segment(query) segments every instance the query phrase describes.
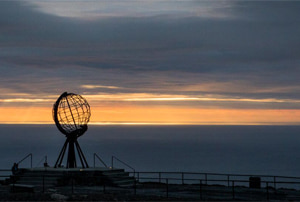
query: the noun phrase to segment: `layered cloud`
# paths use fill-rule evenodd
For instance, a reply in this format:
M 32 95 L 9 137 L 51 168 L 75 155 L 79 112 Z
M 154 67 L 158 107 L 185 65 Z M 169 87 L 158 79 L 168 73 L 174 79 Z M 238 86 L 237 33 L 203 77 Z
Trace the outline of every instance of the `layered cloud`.
M 174 18 L 180 18 L 193 16 L 211 18 L 223 18 L 232 16 L 232 14 L 228 11 L 232 4 L 230 1 L 175 1 L 171 2 L 167 0 L 136 1 L 121 1 L 117 0 L 103 1 L 76 1 L 72 0 L 62 1 L 43 1 L 29 0 L 27 2 L 35 6 L 38 11 L 49 14 L 62 17 L 73 18 L 84 20 L 96 20 L 100 18 L 127 17 L 153 17 L 160 16 Z
M 127 106 L 182 106 L 198 108 L 239 109 L 299 109 L 300 69 L 300 44 L 299 10 L 300 2 L 294 1 L 168 1 L 161 0 L 145 1 L 29 1 L 0 1 L 0 88 L 2 92 L 0 96 L 0 107 L 21 105 L 28 106 L 45 106 L 55 100 L 55 95 L 68 91 L 86 95 L 94 105 L 99 106 L 99 102 L 105 102 L 106 107 L 119 102 Z M 106 96 L 101 101 L 98 96 Z

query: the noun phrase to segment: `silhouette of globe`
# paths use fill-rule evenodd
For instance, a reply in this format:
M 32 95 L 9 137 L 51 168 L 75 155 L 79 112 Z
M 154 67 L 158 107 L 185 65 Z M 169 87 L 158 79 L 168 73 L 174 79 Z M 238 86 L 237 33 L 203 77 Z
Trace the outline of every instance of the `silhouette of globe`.
M 91 116 L 90 107 L 88 103 L 82 96 L 77 94 L 64 92 L 57 100 L 53 107 L 53 118 L 59 130 L 68 137 L 72 137 L 76 138 L 82 135 L 87 129 L 87 124 Z

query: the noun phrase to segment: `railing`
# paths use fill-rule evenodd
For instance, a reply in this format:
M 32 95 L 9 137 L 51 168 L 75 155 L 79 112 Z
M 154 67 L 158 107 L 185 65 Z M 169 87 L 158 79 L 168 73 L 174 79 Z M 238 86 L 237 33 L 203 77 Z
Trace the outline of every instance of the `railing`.
M 300 200 L 300 182 L 299 177 L 273 176 L 269 175 L 255 175 L 255 176 L 272 178 L 276 179 L 279 178 L 288 180 L 289 179 L 299 180 L 297 181 L 283 181 L 263 180 L 259 182 L 263 185 L 258 188 L 251 189 L 250 184 L 252 180 L 228 180 L 229 178 L 223 180 L 221 179 L 209 179 L 210 175 L 238 177 L 238 176 L 247 177 L 251 177 L 254 175 L 242 175 L 228 174 L 206 173 L 172 172 L 136 172 L 140 184 L 147 184 L 152 181 L 154 187 L 155 186 L 160 187 L 165 190 L 166 196 L 168 198 L 170 193 L 172 193 L 170 187 L 173 187 L 174 196 L 181 196 L 177 194 L 180 192 L 180 186 L 184 187 L 187 186 L 190 193 L 194 192 L 194 194 L 198 192 L 200 196 L 200 200 L 203 200 L 203 196 L 206 195 L 205 200 L 213 200 L 206 197 L 216 197 L 216 199 L 220 200 L 220 196 L 225 197 L 223 196 L 230 197 L 225 200 L 227 200 L 240 198 L 240 200 L 246 200 L 242 198 L 248 195 L 247 200 L 255 200 L 255 197 L 260 197 L 259 200 L 268 200 L 273 199 L 278 200 L 280 197 L 280 200 L 285 200 L 290 197 L 285 197 L 289 191 L 294 192 L 293 194 L 294 200 Z M 184 176 L 189 174 L 200 174 L 205 176 L 201 179 L 197 179 L 183 178 Z M 180 174 L 181 177 L 162 177 L 163 174 Z M 141 174 L 154 174 L 159 176 L 157 177 L 141 177 Z M 293 186 L 297 186 L 299 189 L 290 188 L 286 188 L 288 185 Z M 276 188 L 276 184 L 282 185 L 280 189 Z M 171 182 L 181 181 L 183 183 L 171 183 Z M 239 184 L 247 184 L 247 186 L 242 186 Z M 225 182 L 228 185 L 222 186 Z M 182 188 L 183 191 L 188 189 L 186 188 Z M 275 187 L 269 186 L 271 185 Z M 195 187 L 200 186 L 197 188 Z
M 118 161 L 132 170 L 133 170 L 133 175 L 135 178 L 135 174 L 136 172 L 134 168 L 123 161 L 114 156 L 112 156 L 111 161 L 111 168 L 114 168 L 114 159 Z
M 260 181 L 265 185 L 258 189 L 254 189 L 246 187 L 242 187 L 237 184 L 242 183 L 249 183 L 249 180 L 231 180 L 229 186 L 220 186 L 219 183 L 227 183 L 227 180 L 219 180 L 207 179 L 207 183 L 202 179 L 185 179 L 186 184 L 182 185 L 181 183 L 177 184 L 171 182 L 175 180 L 181 180 L 181 177 L 177 178 L 142 178 L 145 182 L 136 183 L 136 181 L 130 186 L 121 188 L 110 184 L 104 176 L 95 176 L 92 178 L 96 181 L 91 181 L 86 178 L 81 178 L 78 176 L 70 174 L 65 180 L 63 187 L 62 191 L 67 194 L 70 193 L 87 193 L 91 194 L 92 192 L 97 193 L 101 192 L 106 193 L 117 193 L 121 196 L 125 189 L 127 189 L 126 193 L 126 197 L 133 197 L 138 194 L 138 199 L 141 200 L 144 195 L 146 200 L 150 197 L 171 198 L 172 199 L 177 198 L 182 200 L 186 199 L 191 200 L 257 200 L 300 200 L 300 190 L 275 189 L 269 185 L 273 183 L 272 181 Z M 63 176 L 59 175 L 47 174 L 47 170 L 44 173 L 39 176 L 22 176 L 25 178 L 35 181 L 35 186 L 27 186 L 30 188 L 34 188 L 44 193 L 48 189 L 54 187 L 46 182 L 53 182 L 53 178 Z M 82 184 L 82 179 L 88 180 L 89 186 L 93 183 L 94 188 L 87 188 L 85 184 Z M 283 181 L 279 184 L 292 184 L 300 185 L 300 181 L 298 182 Z M 17 188 L 20 184 L 13 182 L 11 183 L 12 189 Z M 161 180 L 161 183 L 156 183 L 148 184 L 152 180 Z M 36 184 L 39 180 L 40 184 Z M 214 185 L 208 185 L 210 184 L 216 184 Z M 121 192 L 115 192 L 119 190 Z
M 272 176 L 270 175 L 254 175 L 262 178 L 268 178 L 271 180 L 264 180 L 260 181 L 262 186 L 254 189 L 250 187 L 250 179 L 243 180 L 242 177 L 252 177 L 253 175 L 225 174 L 213 173 L 178 172 L 133 172 L 139 175 L 138 176 L 139 182 L 135 181 L 131 186 L 120 188 L 112 186 L 109 182 L 105 180 L 105 176 L 93 176 L 94 181 L 90 181 L 86 177 L 82 178 L 79 176 L 73 175 L 69 175 L 71 181 L 64 181 L 68 182 L 63 190 L 73 193 L 87 191 L 87 193 L 94 191 L 97 193 L 102 190 L 105 192 L 110 192 L 115 193 L 116 190 L 120 189 L 120 193 L 126 189 L 133 195 L 139 194 L 147 196 L 157 196 L 169 198 L 170 197 L 178 197 L 183 200 L 186 197 L 191 200 L 221 200 L 219 199 L 228 200 L 234 199 L 241 200 L 300 200 L 300 189 L 286 189 L 275 188 L 276 184 L 281 187 L 294 186 L 300 186 L 300 177 Z M 23 176 L 23 178 L 30 178 L 34 181 L 39 179 L 41 183 L 37 185 L 44 193 L 47 188 L 54 187 L 46 183 L 53 181 L 52 177 L 63 177 L 59 175 L 56 176 L 46 171 L 37 176 Z M 94 182 L 93 186 L 97 186 L 99 188 L 92 188 L 87 190 L 85 185 L 81 184 L 82 180 L 86 180 L 89 184 Z M 0 169 L 0 172 L 5 172 L 10 171 L 7 169 Z M 241 184 L 247 184 L 247 186 L 241 186 Z M 154 175 L 149 177 L 144 175 Z M 273 181 L 275 177 L 277 181 Z M 212 179 L 216 177 L 219 179 Z M 200 176 L 195 176 L 196 174 Z
M 238 182 L 242 186 L 247 186 L 245 182 L 249 182 L 251 177 L 257 177 L 261 178 L 261 183 L 268 180 L 268 184 L 273 186 L 276 190 L 278 184 L 281 185 L 287 182 L 296 182 L 293 184 L 299 184 L 299 190 L 300 188 L 300 177 L 279 176 L 267 175 L 261 175 L 239 174 L 231 174 L 209 173 L 187 172 L 136 172 L 136 170 L 133 174 L 137 176 L 137 181 L 148 179 L 146 180 L 156 180 L 156 182 L 161 183 L 163 179 L 167 178 L 177 184 L 184 184 L 188 181 L 190 182 L 194 180 L 200 180 L 207 185 L 209 181 L 212 183 L 217 181 L 223 183 L 221 184 L 229 187 L 232 181 Z M 289 183 L 292 184 L 294 183 Z
M 29 157 L 31 158 L 31 169 L 32 167 L 32 153 L 29 154 L 19 161 L 17 164 L 18 165 L 22 162 Z
M 95 162 L 96 158 L 107 168 L 108 167 L 102 159 L 95 153 L 94 152 L 93 158 L 94 162 L 93 160 L 94 164 L 94 169 L 95 167 Z

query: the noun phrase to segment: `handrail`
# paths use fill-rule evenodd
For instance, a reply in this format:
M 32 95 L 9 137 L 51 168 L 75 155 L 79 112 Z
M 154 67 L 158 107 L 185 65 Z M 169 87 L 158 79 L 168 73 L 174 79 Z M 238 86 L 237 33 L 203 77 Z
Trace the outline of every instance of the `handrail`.
M 223 176 L 240 177 L 257 177 L 274 178 L 272 177 L 280 178 L 297 179 L 299 179 L 300 181 L 300 177 L 285 176 L 279 175 L 270 175 L 248 174 L 235 174 L 229 173 L 231 174 L 218 173 L 214 173 L 192 172 L 188 172 L 170 171 L 139 171 L 139 173 L 144 174 L 155 174 L 159 173 L 164 174 L 183 174 L 200 175 L 210 175 Z
M 273 184 L 275 189 L 276 189 L 276 184 L 282 184 L 286 183 L 293 184 L 293 183 L 288 182 L 288 180 L 295 180 L 294 184 L 299 184 L 300 184 L 300 177 L 283 176 L 277 175 L 279 176 L 273 175 L 257 175 L 235 174 L 226 174 L 216 173 L 184 172 L 151 172 L 139 172 L 133 171 L 134 176 L 137 175 L 137 181 L 144 178 L 144 177 L 140 175 L 152 175 L 157 176 L 159 177 L 154 177 L 154 179 L 158 179 L 158 182 L 162 182 L 160 181 L 167 178 L 171 179 L 172 178 L 165 176 L 163 178 L 162 174 L 167 175 L 179 175 L 181 176 L 175 179 L 180 180 L 182 184 L 185 184 L 185 181 L 201 179 L 206 185 L 209 181 L 210 182 L 214 181 L 211 177 L 214 176 L 219 178 L 215 181 L 221 181 L 226 182 L 228 187 L 230 186 L 230 182 L 234 181 L 237 182 L 250 182 L 250 179 L 249 180 L 245 180 L 242 178 L 248 177 L 258 177 L 262 178 L 260 182 L 271 183 Z M 197 178 L 195 175 L 201 175 L 202 177 L 198 176 Z M 223 177 L 227 177 L 227 179 L 225 178 Z M 128 172 L 131 173 L 133 172 Z M 191 175 L 193 176 L 188 176 Z
M 193 185 L 189 187 L 190 193 L 189 197 L 195 197 L 199 194 L 205 193 L 204 196 L 209 196 L 212 190 L 206 186 L 216 186 L 221 185 L 218 189 L 214 189 L 215 192 L 222 195 L 222 197 L 226 196 L 231 193 L 234 195 L 234 193 L 241 194 L 247 193 L 247 197 L 257 196 L 256 200 L 262 200 L 266 199 L 261 197 L 267 196 L 271 199 L 276 199 L 281 200 L 285 199 L 290 199 L 288 195 L 293 195 L 295 200 L 298 200 L 299 186 L 300 182 L 290 181 L 284 181 L 276 182 L 279 186 L 277 188 L 272 180 L 261 180 L 259 188 L 255 191 L 236 188 L 242 186 L 246 188 L 256 188 L 250 186 L 251 179 L 236 179 L 230 180 L 227 186 L 229 188 L 219 188 L 224 186 L 224 184 L 229 181 L 225 179 L 210 179 L 204 180 L 203 177 L 198 177 L 196 178 L 185 178 L 186 183 L 181 185 Z M 179 190 L 186 190 L 186 187 L 180 188 L 178 183 L 181 179 L 181 177 L 172 176 L 164 177 L 140 177 L 139 180 L 135 180 L 133 185 L 131 187 L 135 191 L 130 193 L 136 193 L 136 190 L 147 190 L 147 186 L 142 186 L 146 183 L 152 182 L 156 182 L 156 180 L 160 180 L 161 186 L 157 186 L 155 185 L 151 188 L 162 190 L 166 189 L 166 194 L 171 193 L 175 193 Z M 47 189 L 47 183 L 45 183 L 46 177 L 61 177 L 61 175 L 48 173 L 46 172 L 42 174 L 42 178 L 41 180 L 41 175 L 27 176 L 26 175 L 22 176 L 25 179 L 38 179 L 43 181 L 41 183 L 43 190 L 43 193 L 46 187 Z M 103 189 L 105 192 L 105 186 L 107 186 L 104 176 L 95 176 L 95 182 L 103 181 Z M 75 176 L 70 173 L 71 183 L 66 186 L 72 186 L 72 191 L 75 185 L 73 181 Z M 280 190 L 282 189 L 294 189 L 295 192 L 291 192 L 291 193 Z M 147 172 L 150 173 L 183 173 L 181 172 Z M 0 177 L 10 177 L 11 175 L 2 174 Z M 175 185 L 177 189 L 168 189 Z M 185 198 L 185 194 L 181 195 L 179 192 L 180 197 Z M 277 196 L 282 196 L 282 198 L 277 198 Z M 182 172 L 186 174 L 190 172 Z M 99 186 L 99 184 L 95 184 L 93 185 Z M 241 197 L 236 199 L 241 200 Z M 95 190 L 93 191 L 99 191 L 99 189 Z M 249 183 L 246 186 L 245 183 Z M 287 195 L 282 193 L 288 193 Z M 140 172 L 135 172 L 138 174 Z
M 30 156 L 31 158 L 31 169 L 32 167 L 32 155 L 33 157 L 32 153 L 30 153 L 21 160 L 17 163 L 18 165 Z
M 38 166 L 45 158 L 45 161 L 43 162 L 47 163 L 47 155 L 43 157 L 38 163 L 38 165 L 37 163 L 35 167 L 39 167 Z
M 95 153 L 94 154 L 94 169 L 95 167 L 95 157 L 99 158 L 97 159 L 100 160 L 101 163 L 107 168 L 108 167 L 100 157 Z
M 251 180 L 230 180 L 230 183 L 227 188 L 221 185 L 227 180 L 220 180 L 214 179 L 208 180 L 210 183 L 209 187 L 205 184 L 203 184 L 204 180 L 199 178 L 197 179 L 185 179 L 190 182 L 181 186 L 172 180 L 180 180 L 180 178 L 174 178 L 170 177 L 166 178 L 161 178 L 162 180 L 161 184 L 157 186 L 159 184 L 153 184 L 153 186 L 143 186 L 147 183 L 152 182 L 157 178 L 146 178 L 142 178 L 142 182 L 135 180 L 133 185 L 126 187 L 128 189 L 128 193 L 136 195 L 137 191 L 143 194 L 141 196 L 151 197 L 157 193 L 165 193 L 167 197 L 172 196 L 172 198 L 162 198 L 170 200 L 174 198 L 184 200 L 191 199 L 196 201 L 200 200 L 214 199 L 233 200 L 240 200 L 244 199 L 251 200 L 253 196 L 257 200 L 268 201 L 269 199 L 274 200 L 298 200 L 299 189 L 295 189 L 300 186 L 300 182 L 288 182 L 290 181 L 280 182 L 283 186 L 279 187 L 281 188 L 272 187 L 272 181 L 267 180 L 265 181 L 261 181 L 262 184 L 254 190 L 251 188 L 256 188 L 250 185 Z M 43 194 L 48 187 L 46 180 L 53 178 L 61 177 L 61 175 L 46 173 L 41 175 L 27 176 L 21 176 L 26 179 L 41 181 L 40 187 Z M 99 185 L 97 182 L 102 182 L 103 192 L 104 194 L 106 191 L 106 186 L 111 186 L 110 182 L 106 181 L 104 176 L 95 176 L 95 184 L 90 184 L 98 187 L 97 189 L 90 189 L 91 193 L 99 193 Z M 74 182 L 74 175 L 70 174 L 70 183 L 63 185 L 69 188 L 73 193 L 76 186 Z M 249 185 L 244 186 L 240 183 L 249 183 Z M 1 177 L 10 177 L 10 175 L 2 175 Z M 189 189 L 188 195 L 184 192 Z M 119 188 L 113 188 L 113 190 L 119 190 Z M 212 197 L 211 192 L 213 190 L 213 199 Z M 13 180 L 13 189 L 15 185 Z M 164 196 L 160 194 L 160 198 Z M 240 189 L 241 185 L 243 189 Z M 108 192 L 111 192 L 109 188 Z
M 111 163 L 111 167 L 114 168 L 114 163 L 113 165 L 114 159 L 115 159 L 123 164 L 129 168 L 133 170 L 134 175 L 135 177 L 135 171 L 136 173 L 135 169 L 123 161 L 114 156 L 112 156 Z

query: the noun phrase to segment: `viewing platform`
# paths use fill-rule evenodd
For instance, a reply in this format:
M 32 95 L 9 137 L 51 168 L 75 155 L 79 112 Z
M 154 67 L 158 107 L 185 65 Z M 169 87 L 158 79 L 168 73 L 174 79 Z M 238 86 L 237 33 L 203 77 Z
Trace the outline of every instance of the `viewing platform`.
M 134 184 L 135 178 L 129 175 L 129 173 L 124 171 L 124 169 L 112 168 L 99 167 L 93 168 L 67 168 L 56 168 L 44 167 L 42 168 L 22 168 L 18 170 L 15 174 L 10 177 L 11 182 L 16 184 L 29 185 L 41 186 L 41 185 L 49 187 L 54 186 L 61 186 L 68 185 L 74 183 L 81 185 L 102 185 L 104 184 L 114 186 L 131 186 Z
M 15 197 L 28 195 L 28 200 L 35 200 L 35 197 L 46 197 L 47 200 L 53 199 L 66 200 L 112 200 L 116 199 L 121 200 L 216 200 L 300 200 L 300 177 L 291 177 L 264 175 L 219 174 L 215 173 L 179 172 L 127 172 L 123 169 L 113 168 L 115 169 L 101 167 L 81 169 L 79 168 L 48 168 L 20 168 L 18 172 L 5 180 L 0 187 L 0 197 L 10 196 L 10 199 L 19 200 Z M 255 183 L 253 183 L 253 179 L 256 179 Z

